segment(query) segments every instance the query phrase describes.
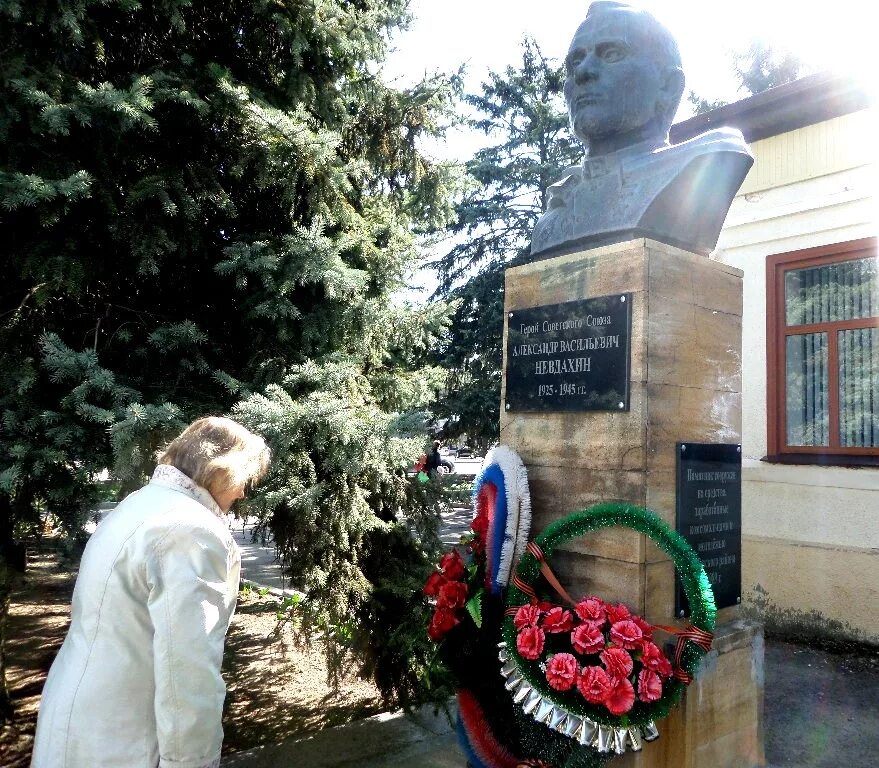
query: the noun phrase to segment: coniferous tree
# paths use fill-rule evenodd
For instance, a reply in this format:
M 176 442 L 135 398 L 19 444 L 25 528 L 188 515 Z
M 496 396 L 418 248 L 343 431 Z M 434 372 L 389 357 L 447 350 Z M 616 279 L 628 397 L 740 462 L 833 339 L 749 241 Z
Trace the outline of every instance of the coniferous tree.
M 481 93 L 464 97 L 479 115 L 468 122 L 496 142 L 478 152 L 465 164 L 471 184 L 456 206 L 456 219 L 449 232 L 458 242 L 438 261 L 439 295 L 456 302 L 451 334 L 438 359 L 448 373 L 444 393 L 434 408 L 438 415 L 449 418 L 446 430 L 451 436 L 466 432 L 468 437 L 483 448 L 498 435 L 502 351 L 503 271 L 511 263 L 528 255 L 532 229 L 545 208 L 547 187 L 559 178 L 565 168 L 579 161 L 583 150 L 569 132 L 567 111 L 561 94 L 565 77 L 563 67 L 544 56 L 535 42 L 527 38 L 522 42 L 522 66 L 490 73 Z
M 736 74 L 744 90 L 752 96 L 797 79 L 804 66 L 798 57 L 790 52 L 776 50 L 763 40 L 756 39 L 751 42 L 746 51 L 733 54 L 733 58 Z
M 788 52 L 780 52 L 762 40 L 755 39 L 748 46 L 746 50 L 733 52 L 731 56 L 736 77 L 740 85 L 740 90 L 744 90 L 748 95 L 754 95 L 797 79 L 804 68 L 803 64 L 798 57 Z M 715 99 L 705 99 L 692 90 L 688 94 L 688 100 L 693 107 L 695 115 L 702 114 L 727 105 L 727 101 Z
M 417 256 L 412 232 L 431 230 L 447 221 L 446 170 L 417 152 L 419 136 L 439 131 L 453 91 L 448 79 L 433 78 L 405 92 L 388 87 L 375 75 L 392 30 L 406 22 L 405 0 L 324 0 L 316 5 L 280 0 L 0 0 L 0 244 L 5 272 L 0 297 L 0 523 L 4 544 L 34 527 L 41 510 L 49 510 L 72 530 L 93 496 L 93 473 L 111 466 L 127 488 L 141 482 L 159 446 L 196 415 L 235 411 L 244 422 L 265 429 L 276 455 L 275 472 L 251 505 L 274 532 L 286 564 L 311 599 L 312 610 L 325 626 L 344 627 L 386 579 L 370 553 L 387 539 L 406 543 L 409 561 L 423 561 L 433 500 L 406 481 L 401 469 L 421 447 L 394 413 L 415 409 L 433 397 L 438 373 L 425 366 L 427 352 L 448 321 L 439 307 L 416 313 L 391 301 Z M 402 674 L 391 683 L 410 687 L 418 681 Z

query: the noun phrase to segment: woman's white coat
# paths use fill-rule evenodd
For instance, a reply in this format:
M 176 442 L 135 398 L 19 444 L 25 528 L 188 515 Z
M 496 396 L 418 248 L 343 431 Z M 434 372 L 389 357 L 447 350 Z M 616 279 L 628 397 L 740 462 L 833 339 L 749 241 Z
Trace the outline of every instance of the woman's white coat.
M 160 464 L 148 485 L 124 499 L 98 526 L 84 552 L 74 592 L 69 632 L 51 668 L 42 696 L 31 768 L 212 768 L 219 765 L 222 738 L 221 715 L 226 690 L 221 674 L 224 638 L 234 611 L 240 575 L 240 553 L 211 495 L 173 467 Z

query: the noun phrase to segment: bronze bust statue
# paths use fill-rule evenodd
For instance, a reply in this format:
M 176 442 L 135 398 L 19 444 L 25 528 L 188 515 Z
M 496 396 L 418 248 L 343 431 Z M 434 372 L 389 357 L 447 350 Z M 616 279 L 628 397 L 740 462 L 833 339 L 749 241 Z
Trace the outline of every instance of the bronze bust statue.
M 575 33 L 565 61 L 567 77 L 564 88 L 572 129 L 587 150 L 582 164 L 565 170 L 560 180 L 549 188 L 547 209 L 533 229 L 531 257 L 543 258 L 584 246 L 611 243 L 644 236 L 707 255 L 713 249 L 730 205 L 753 162 L 741 133 L 735 128 L 719 128 L 677 145 L 668 144 L 668 133 L 685 86 L 678 47 L 673 37 L 650 13 L 626 2 L 598 0 L 590 5 L 585 19 Z

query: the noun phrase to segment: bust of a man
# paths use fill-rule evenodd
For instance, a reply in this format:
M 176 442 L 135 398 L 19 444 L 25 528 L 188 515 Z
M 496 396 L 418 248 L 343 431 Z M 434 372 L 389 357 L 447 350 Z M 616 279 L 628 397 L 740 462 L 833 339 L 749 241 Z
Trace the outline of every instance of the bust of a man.
M 590 5 L 585 19 L 574 34 L 565 62 L 567 76 L 564 88 L 572 129 L 587 151 L 582 164 L 565 170 L 560 180 L 549 188 L 547 210 L 538 221 L 532 235 L 531 256 L 541 258 L 586 245 L 616 242 L 637 237 L 648 237 L 706 255 L 714 248 L 726 214 L 753 161 L 740 131 L 721 127 L 677 145 L 668 144 L 668 133 L 685 87 L 678 46 L 671 34 L 648 12 L 625 2 L 598 0 Z

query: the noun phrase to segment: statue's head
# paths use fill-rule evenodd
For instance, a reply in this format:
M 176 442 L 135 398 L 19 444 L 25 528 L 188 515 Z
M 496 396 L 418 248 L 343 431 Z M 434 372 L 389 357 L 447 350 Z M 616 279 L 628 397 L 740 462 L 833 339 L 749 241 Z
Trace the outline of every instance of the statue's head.
M 586 17 L 574 35 L 565 62 L 567 76 L 564 89 L 573 131 L 580 141 L 589 148 L 594 144 L 618 138 L 618 148 L 644 140 L 666 138 L 684 89 L 684 78 L 677 44 L 667 29 L 648 12 L 631 4 L 614 0 L 598 0 L 589 6 Z

